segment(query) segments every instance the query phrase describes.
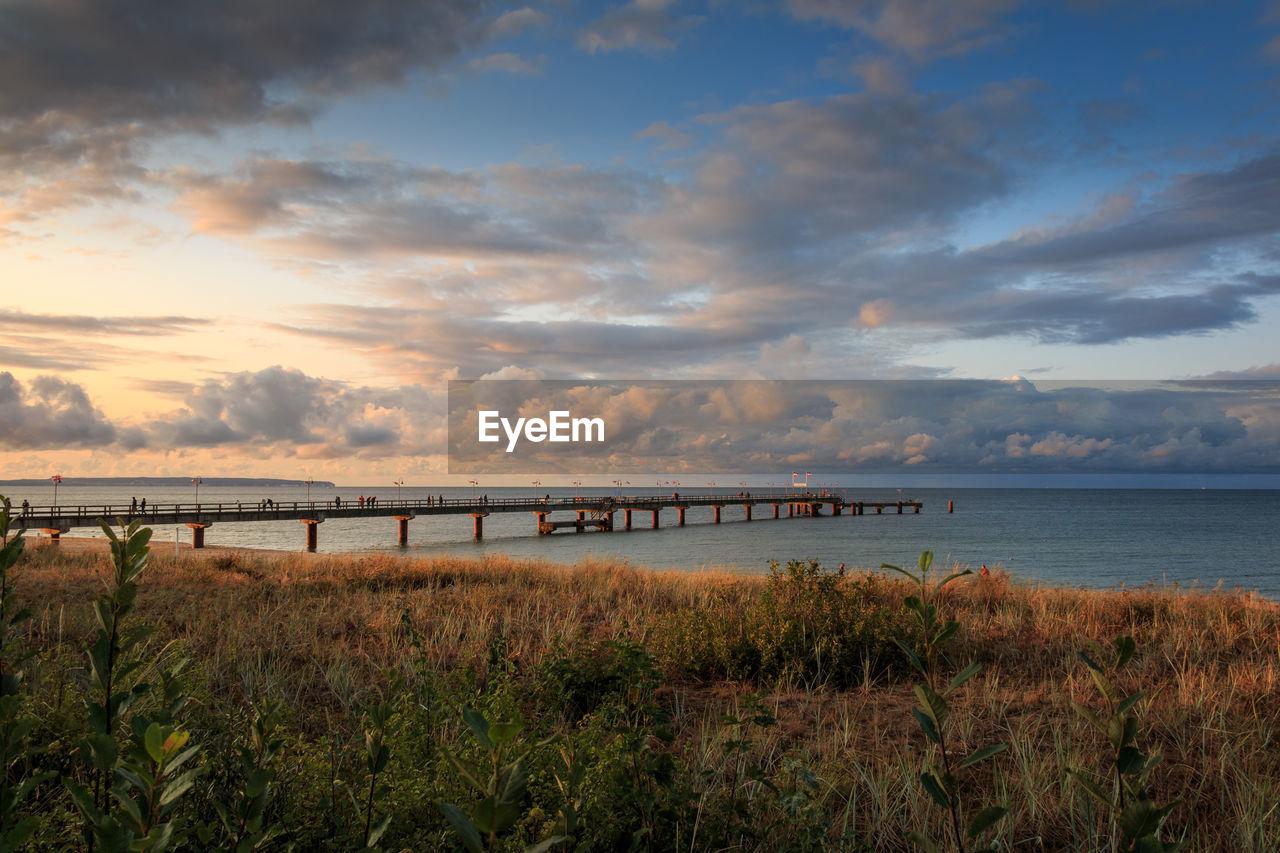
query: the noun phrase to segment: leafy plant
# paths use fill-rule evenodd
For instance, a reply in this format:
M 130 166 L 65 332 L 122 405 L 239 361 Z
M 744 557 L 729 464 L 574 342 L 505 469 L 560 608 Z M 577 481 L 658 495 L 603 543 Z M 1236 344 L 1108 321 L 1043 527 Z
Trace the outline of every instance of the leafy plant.
M 28 774 L 27 767 L 36 751 L 29 742 L 37 721 L 25 713 L 22 690 L 24 675 L 21 667 L 32 655 L 20 646 L 14 628 L 31 617 L 29 610 L 19 607 L 14 590 L 14 569 L 23 552 L 25 527 L 10 537 L 11 503 L 7 497 L 0 497 L 0 600 L 0 850 L 16 849 L 22 846 L 34 831 L 36 822 L 33 816 L 20 816 L 19 808 L 36 786 L 53 774 Z
M 161 674 L 159 703 L 150 716 L 128 714 L 136 702 L 154 691 L 151 684 L 135 676 L 151 661 L 137 651 L 140 643 L 154 631 L 148 625 L 128 625 L 138 592 L 137 579 L 148 565 L 150 532 L 136 521 L 122 527 L 120 536 L 104 521 L 99 523 L 109 539 L 112 571 L 105 593 L 93 603 L 98 628 L 89 647 L 89 694 L 85 699 L 90 730 L 81 747 L 92 778 L 92 793 L 71 778 L 65 782 L 74 804 L 85 821 L 84 834 L 90 851 L 100 844 L 105 851 L 142 850 L 157 853 L 181 842 L 175 835 L 176 824 L 167 819 L 199 770 L 177 771 L 199 751 L 199 746 L 187 746 L 190 734 L 175 725 L 176 718 L 189 701 L 179 678 L 188 661 L 183 659 Z M 130 738 L 122 751 L 118 744 L 119 731 L 127 718 Z
M 1094 647 L 1092 656 L 1082 650 L 1079 654 L 1104 701 L 1105 710 L 1100 714 L 1073 699 L 1071 705 L 1090 725 L 1106 737 L 1110 747 L 1104 781 L 1100 781 L 1086 770 L 1069 769 L 1068 773 L 1096 800 L 1113 815 L 1114 823 L 1120 834 L 1120 849 L 1137 853 L 1172 853 L 1183 848 L 1186 842 L 1165 842 L 1160 839 L 1160 830 L 1168 816 L 1180 804 L 1178 800 L 1163 806 L 1158 805 L 1150 795 L 1149 782 L 1152 771 L 1163 760 L 1158 753 L 1145 754 L 1137 746 L 1139 721 L 1132 712 L 1146 695 L 1145 689 L 1122 697 L 1116 683 L 1117 674 L 1133 659 L 1137 643 L 1128 635 L 1113 640 L 1114 658 L 1106 668 L 1094 658 L 1103 658 L 1100 648 Z M 1111 791 L 1104 788 L 1109 778 Z
M 385 770 L 391 754 L 388 739 L 394 736 L 394 704 L 385 700 L 374 704 L 365 713 L 364 719 L 365 723 L 364 764 L 368 779 L 363 802 L 364 822 L 362 842 L 365 848 L 374 847 L 390 825 L 392 816 L 389 812 L 374 825 L 375 800 L 385 796 L 388 790 L 385 784 L 379 784 L 379 779 Z
M 220 841 L 224 849 L 245 853 L 263 848 L 284 832 L 283 826 L 267 824 L 266 816 L 277 774 L 275 763 L 285 741 L 277 734 L 284 703 L 278 700 L 268 700 L 257 710 L 249 732 L 248 744 L 237 745 L 237 766 L 240 782 L 235 798 L 229 805 L 218 801 L 215 805 L 223 834 Z M 203 840 L 207 845 L 213 838 L 209 832 Z
M 520 817 L 529 779 L 528 749 L 512 761 L 508 757 L 523 728 L 523 723 L 517 720 L 491 723 L 476 709 L 467 706 L 462 709 L 462 719 L 489 758 L 487 773 L 476 764 L 462 758 L 448 748 L 440 750 L 446 759 L 482 797 L 468 812 L 442 799 L 437 804 L 469 852 L 476 853 L 494 849 L 500 835 L 510 830 Z M 524 853 L 542 853 L 568 840 L 568 836 L 556 835 L 526 849 Z
M 898 641 L 912 667 L 923 676 L 924 681 L 915 685 L 914 691 L 920 707 L 913 708 L 913 715 L 932 747 L 932 755 L 921 774 L 921 783 L 931 799 L 946 812 L 948 834 L 955 851 L 965 853 L 967 846 L 1005 816 L 1008 807 L 1000 805 L 986 807 L 969 817 L 958 774 L 1006 749 L 1007 743 L 992 744 L 974 751 L 957 761 L 953 758 L 950 744 L 952 711 L 947 699 L 980 670 L 980 663 L 972 662 L 955 675 L 944 687 L 939 660 L 943 647 L 953 638 L 960 626 L 955 620 L 944 621 L 935 600 L 939 591 L 948 584 L 971 573 L 969 569 L 951 574 L 931 587 L 928 580 L 934 553 L 925 550 L 918 559 L 918 573 L 885 563 L 882 567 L 902 574 L 916 584 L 919 593 L 905 597 L 904 604 L 914 616 L 919 639 L 916 650 Z M 923 832 L 912 830 L 906 836 L 921 849 L 935 853 L 942 849 L 942 843 Z

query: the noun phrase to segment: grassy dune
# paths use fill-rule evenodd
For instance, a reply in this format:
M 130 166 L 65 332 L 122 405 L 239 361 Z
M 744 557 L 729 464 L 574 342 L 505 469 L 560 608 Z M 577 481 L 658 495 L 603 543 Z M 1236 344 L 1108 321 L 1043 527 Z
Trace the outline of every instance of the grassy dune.
M 448 850 L 458 843 L 436 800 L 466 805 L 478 799 L 440 749 L 477 761 L 487 757 L 459 717 L 464 704 L 494 720 L 521 719 L 530 775 L 515 824 L 494 835 L 492 849 L 516 850 L 557 833 L 566 800 L 577 804 L 580 849 L 725 850 L 911 849 L 908 830 L 941 831 L 943 816 L 921 789 L 920 770 L 927 743 L 911 713 L 914 677 L 894 640 L 917 641 L 901 602 L 913 590 L 902 580 L 856 571 L 844 576 L 799 564 L 767 576 L 639 571 L 613 561 L 561 566 L 497 557 L 476 560 L 157 550 L 143 576 L 134 619 L 157 627 L 146 654 L 156 661 L 187 654 L 195 661 L 184 682 L 196 700 L 186 722 L 205 770 L 174 813 L 186 828 L 188 849 L 203 849 L 196 832 L 235 783 L 231 757 L 257 702 L 283 699 L 282 747 L 266 816 L 284 830 L 263 849 L 354 849 L 372 812 L 390 818 L 383 849 Z M 1064 773 L 1068 767 L 1103 772 L 1108 745 L 1070 706 L 1071 699 L 1097 708 L 1099 696 L 1077 652 L 1131 634 L 1139 651 L 1121 676 L 1125 691 L 1149 691 L 1134 707 L 1142 749 L 1164 756 L 1149 780 L 1157 802 L 1177 801 L 1162 837 L 1189 840 L 1188 850 L 1280 850 L 1280 609 L 1274 602 L 1241 594 L 1156 588 L 1098 591 L 1022 586 L 1000 573 L 963 579 L 944 590 L 939 606 L 961 625 L 940 662 L 951 673 L 974 659 L 984 668 L 951 698 L 957 756 L 998 740 L 1011 746 L 966 779 L 965 798 L 1009 805 L 993 839 L 1011 850 L 1106 850 L 1117 841 L 1109 817 Z M 26 706 L 48 748 L 10 768 L 10 774 L 49 768 L 72 778 L 79 772 L 74 742 L 83 734 L 84 650 L 97 627 L 89 603 L 103 591 L 106 554 L 31 548 L 17 567 L 16 595 L 34 615 L 16 628 L 18 644 L 36 653 L 27 663 Z M 40 819 L 32 850 L 80 846 L 77 817 L 59 783 L 46 782 L 22 806 Z M 393 710 L 387 769 L 374 785 L 361 764 L 373 708 L 381 701 Z M 560 790 L 574 760 L 583 766 L 574 799 Z M 335 794 L 367 784 L 377 799 Z

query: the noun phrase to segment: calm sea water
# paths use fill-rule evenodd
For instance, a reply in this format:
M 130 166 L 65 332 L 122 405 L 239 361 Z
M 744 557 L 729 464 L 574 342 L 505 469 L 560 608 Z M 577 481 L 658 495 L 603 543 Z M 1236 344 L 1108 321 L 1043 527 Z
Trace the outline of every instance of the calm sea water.
M 494 514 L 485 519 L 483 542 L 472 541 L 472 520 L 466 516 L 421 518 L 410 521 L 408 548 L 397 547 L 397 524 L 392 518 L 328 520 L 319 527 L 319 550 L 326 552 L 482 555 L 491 552 L 570 563 L 593 555 L 624 559 L 639 567 L 688 569 L 719 568 L 763 573 L 771 560 L 816 558 L 826 566 L 877 567 L 883 562 L 913 564 L 920 551 L 928 549 L 968 567 L 1002 567 L 1023 579 L 1094 588 L 1159 583 L 1252 590 L 1280 599 L 1280 491 L 1024 489 L 848 489 L 849 500 L 923 499 L 922 513 L 805 518 L 772 519 L 771 507 L 757 506 L 751 523 L 744 523 L 742 508 L 725 507 L 720 525 L 713 525 L 710 508 L 690 508 L 685 528 L 675 528 L 675 512 L 664 511 L 660 530 L 648 529 L 648 513 L 637 513 L 632 531 L 537 534 L 531 513 Z M 215 524 L 206 531 L 206 544 L 297 550 L 305 548 L 305 527 L 296 521 Z M 126 488 L 64 487 L 57 498 L 60 505 L 127 504 L 132 496 L 146 497 L 149 503 L 194 503 L 192 488 L 153 489 L 143 493 Z M 306 500 L 306 487 L 255 489 L 202 486 L 201 503 Z M 376 494 L 385 502 L 396 498 L 396 489 L 312 489 L 313 500 Z M 51 489 L 6 488 L 14 503 L 51 504 Z M 437 495 L 470 497 L 470 489 L 403 488 L 404 499 Z M 191 541 L 186 527 L 157 529 L 154 544 Z M 490 498 L 530 496 L 532 489 L 486 489 Z M 574 489 L 541 489 L 537 493 L 572 497 Z M 87 528 L 73 531 L 76 536 L 103 535 Z M 707 491 L 681 487 L 681 494 L 694 495 Z M 955 513 L 947 514 L 947 500 L 955 501 Z

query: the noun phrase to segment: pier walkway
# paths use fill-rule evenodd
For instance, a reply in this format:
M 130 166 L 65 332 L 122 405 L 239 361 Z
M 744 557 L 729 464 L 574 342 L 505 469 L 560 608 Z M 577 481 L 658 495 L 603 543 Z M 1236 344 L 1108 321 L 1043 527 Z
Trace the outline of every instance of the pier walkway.
M 192 547 L 204 547 L 204 530 L 216 523 L 297 520 L 306 526 L 307 550 L 317 549 L 317 527 L 327 519 L 389 517 L 398 521 L 398 543 L 408 544 L 408 522 L 416 518 L 444 515 L 468 515 L 473 518 L 475 539 L 483 537 L 483 519 L 493 513 L 529 512 L 535 517 L 537 533 L 544 535 L 567 528 L 579 532 L 591 527 L 606 531 L 615 531 L 615 515 L 622 513 L 621 530 L 632 530 L 634 513 L 648 513 L 651 528 L 658 528 L 661 511 L 674 510 L 677 514 L 676 526 L 684 526 L 686 511 L 692 507 L 712 507 L 714 523 L 720 524 L 725 507 L 743 507 L 746 521 L 752 521 L 755 507 L 772 507 L 771 518 L 802 516 L 864 515 L 868 509 L 879 515 L 889 510 L 902 515 L 907 508 L 918 514 L 924 503 L 916 500 L 880 501 L 855 501 L 838 494 L 789 493 L 765 495 L 752 494 L 641 496 L 605 496 L 540 498 L 379 500 L 362 504 L 353 500 L 310 501 L 244 505 L 240 502 L 208 504 L 149 504 L 143 509 L 129 505 L 33 506 L 14 510 L 22 526 L 40 530 L 55 540 L 75 528 L 97 527 L 100 518 L 110 522 L 139 520 L 148 525 L 185 525 L 192 530 Z M 551 521 L 551 513 L 573 513 L 575 517 Z

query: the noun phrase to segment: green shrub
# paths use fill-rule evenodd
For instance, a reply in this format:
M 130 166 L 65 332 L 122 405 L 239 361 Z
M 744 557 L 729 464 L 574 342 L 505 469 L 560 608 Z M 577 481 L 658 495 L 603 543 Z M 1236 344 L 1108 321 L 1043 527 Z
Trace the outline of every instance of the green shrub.
M 700 679 L 727 678 L 769 686 L 795 679 L 811 687 L 826 684 L 842 689 L 861 683 L 868 677 L 902 665 L 903 659 L 894 642 L 901 633 L 901 608 L 885 605 L 881 579 L 875 575 L 849 576 L 824 569 L 817 560 L 790 561 L 783 568 L 774 560 L 760 595 L 741 610 L 711 605 L 671 616 L 655 633 L 654 645 L 669 668 L 679 674 Z

